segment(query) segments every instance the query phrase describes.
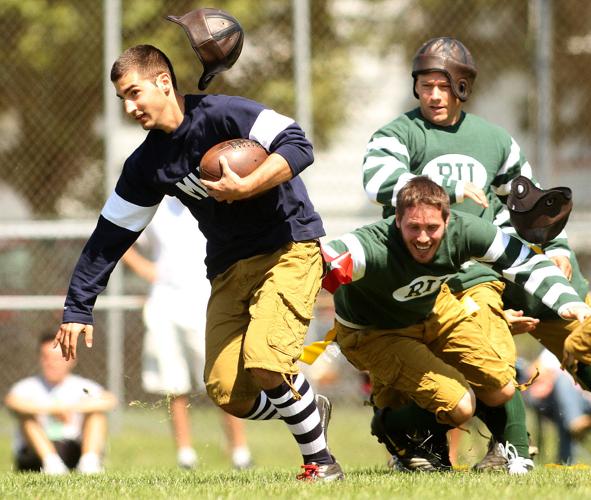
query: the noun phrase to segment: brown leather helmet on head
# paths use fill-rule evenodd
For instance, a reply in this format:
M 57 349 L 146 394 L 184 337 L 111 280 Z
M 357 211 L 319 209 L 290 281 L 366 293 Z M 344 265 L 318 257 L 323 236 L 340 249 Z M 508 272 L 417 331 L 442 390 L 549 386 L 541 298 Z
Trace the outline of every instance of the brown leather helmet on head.
M 544 190 L 536 187 L 530 179 L 522 175 L 512 181 L 511 190 L 507 200 L 507 206 L 509 210 L 511 223 L 521 237 L 528 242 L 542 244 L 554 239 L 563 229 L 567 222 L 573 206 L 571 189 L 567 187 L 557 187 Z
M 419 48 L 414 57 L 412 63 L 413 90 L 414 96 L 418 98 L 416 90 L 416 78 L 418 74 L 438 71 L 446 74 L 450 82 L 453 94 L 465 103 L 472 91 L 472 86 L 477 74 L 477 69 L 471 54 L 465 46 L 458 40 L 448 37 L 440 37 L 428 40 Z
M 181 25 L 186 33 L 195 52 L 203 65 L 203 71 L 198 84 L 199 90 L 205 90 L 215 75 L 231 68 L 238 58 L 242 49 L 244 37 L 244 33 L 238 21 L 232 16 L 223 10 L 210 8 L 201 8 L 189 12 L 182 16 L 167 16 L 166 19 Z

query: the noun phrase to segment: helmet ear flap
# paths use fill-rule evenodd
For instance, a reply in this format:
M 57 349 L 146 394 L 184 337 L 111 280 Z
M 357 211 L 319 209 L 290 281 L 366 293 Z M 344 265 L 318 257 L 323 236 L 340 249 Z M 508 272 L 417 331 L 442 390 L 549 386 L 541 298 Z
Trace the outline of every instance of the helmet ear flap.
M 466 101 L 469 93 L 469 85 L 467 80 L 463 78 L 462 78 L 457 81 L 457 97 L 462 101 Z
M 414 97 L 418 99 L 419 97 L 419 96 L 416 89 L 417 82 L 417 78 L 416 75 L 413 75 L 413 93 Z

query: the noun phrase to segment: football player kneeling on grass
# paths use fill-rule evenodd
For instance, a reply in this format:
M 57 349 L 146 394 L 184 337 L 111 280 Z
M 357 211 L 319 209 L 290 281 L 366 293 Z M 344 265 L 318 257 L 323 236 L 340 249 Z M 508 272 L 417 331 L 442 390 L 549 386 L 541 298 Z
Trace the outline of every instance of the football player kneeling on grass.
M 493 408 L 499 407 L 514 396 L 515 367 L 498 353 L 489 333 L 478 319 L 478 307 L 472 299 L 461 300 L 451 292 L 446 282 L 453 277 L 464 263 L 473 259 L 487 265 L 522 287 L 528 282 L 527 290 L 565 319 L 582 321 L 591 314 L 591 309 L 584 303 L 550 259 L 531 250 L 518 239 L 508 235 L 492 224 L 472 215 L 450 211 L 449 197 L 441 187 L 423 175 L 411 179 L 399 192 L 396 199 L 396 215 L 358 229 L 322 246 L 331 270 L 325 279 L 325 287 L 334 290 L 336 320 L 333 332 L 342 352 L 355 367 L 369 372 L 373 383 L 372 396 L 375 411 L 371 431 L 405 469 L 427 471 L 444 470 L 450 467 L 446 437 L 447 430 L 464 424 L 476 413 L 477 401 Z M 520 457 L 509 442 L 504 449 L 510 473 L 525 473 L 532 465 L 531 460 Z

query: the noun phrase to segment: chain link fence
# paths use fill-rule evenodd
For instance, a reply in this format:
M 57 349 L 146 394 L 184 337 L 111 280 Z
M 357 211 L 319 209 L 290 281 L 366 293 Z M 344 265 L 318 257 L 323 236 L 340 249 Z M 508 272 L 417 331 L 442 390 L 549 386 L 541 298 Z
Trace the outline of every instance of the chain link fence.
M 431 36 L 450 35 L 460 38 L 471 49 L 479 68 L 474 94 L 466 108 L 507 128 L 525 151 L 535 169 L 540 163 L 542 183 L 572 186 L 576 207 L 569 226 L 587 276 L 591 270 L 585 232 L 591 200 L 585 193 L 591 177 L 590 121 L 591 3 L 580 0 L 476 0 L 469 1 L 447 0 L 309 0 L 311 118 L 317 163 L 303 174 L 314 202 L 332 236 L 380 216 L 378 209 L 368 203 L 362 190 L 360 167 L 367 140 L 378 127 L 417 104 L 411 90 L 410 59 L 420 44 Z M 0 341 L 3 346 L 3 369 L 0 378 L 0 393 L 5 394 L 10 384 L 36 370 L 37 337 L 43 330 L 55 330 L 61 318 L 60 306 L 37 306 L 29 296 L 63 297 L 75 262 L 109 191 L 105 166 L 105 101 L 116 95 L 103 93 L 104 19 L 106 0 L 3 0 L 0 4 L 0 86 L 0 297 L 8 300 L 0 310 Z M 237 94 L 254 98 L 291 117 L 298 113 L 294 69 L 294 3 L 289 0 L 218 0 L 209 4 L 229 11 L 240 20 L 247 36 L 242 56 L 232 70 L 216 78 L 207 92 Z M 198 6 L 191 0 L 121 0 L 121 47 L 150 42 L 164 50 L 174 63 L 182 92 L 195 92 L 201 67 L 182 29 L 164 19 L 167 14 L 181 15 Z M 122 369 L 124 401 L 151 399 L 140 388 L 140 361 L 143 327 L 138 305 L 123 313 Z M 91 351 L 81 348 L 78 372 L 108 385 L 108 307 L 96 312 L 95 345 Z M 359 378 L 340 358 L 329 355 L 312 376 L 336 397 L 351 398 L 362 389 Z M 143 136 L 125 121 L 117 138 L 122 160 Z M 323 300 L 310 335 L 319 338 L 330 323 L 330 308 Z M 124 271 L 123 294 L 145 295 L 146 286 Z M 81 223 L 72 230 L 72 220 Z

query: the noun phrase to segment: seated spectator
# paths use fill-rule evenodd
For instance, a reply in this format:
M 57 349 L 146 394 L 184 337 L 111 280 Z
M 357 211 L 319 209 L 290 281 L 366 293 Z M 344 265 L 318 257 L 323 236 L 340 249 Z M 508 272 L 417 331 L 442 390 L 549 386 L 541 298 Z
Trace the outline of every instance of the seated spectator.
M 561 369 L 559 360 L 549 350 L 544 350 L 532 364 L 529 371 L 535 373 L 536 368 L 540 374 L 529 389 L 524 392 L 525 401 L 540 414 L 549 419 L 556 425 L 559 439 L 557 454 L 557 463 L 570 464 L 575 460 L 574 450 L 576 442 L 581 440 L 591 428 L 591 402 L 569 374 Z
M 39 471 L 53 475 L 64 474 L 75 467 L 79 472 L 88 474 L 104 472 L 102 460 L 107 430 L 107 412 L 113 409 L 117 403 L 115 396 L 93 381 L 70 373 L 76 365 L 74 360 L 65 361 L 59 347 L 53 348 L 54 334 L 49 332 L 42 335 L 39 342 L 40 375 L 28 377 L 14 384 L 5 398 L 5 403 L 19 421 L 14 447 L 16 471 Z

